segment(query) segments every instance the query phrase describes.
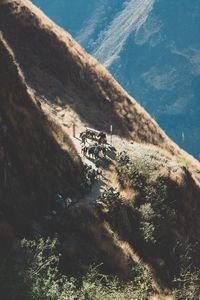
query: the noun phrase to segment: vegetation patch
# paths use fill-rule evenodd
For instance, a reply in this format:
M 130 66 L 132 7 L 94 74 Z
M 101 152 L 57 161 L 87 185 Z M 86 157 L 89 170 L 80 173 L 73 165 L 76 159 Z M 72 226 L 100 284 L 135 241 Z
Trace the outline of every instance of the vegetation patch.
M 135 190 L 137 195 L 130 205 L 129 210 L 132 216 L 132 236 L 130 237 L 131 243 L 135 250 L 140 254 L 142 258 L 150 264 L 156 272 L 157 276 L 170 288 L 176 287 L 178 289 L 177 296 L 182 288 L 189 292 L 189 286 L 194 289 L 199 293 L 196 282 L 199 281 L 199 270 L 199 262 L 195 259 L 196 253 L 200 246 L 192 240 L 186 238 L 178 232 L 178 218 L 180 211 L 180 187 L 177 182 L 170 178 L 168 170 L 173 164 L 167 159 L 162 158 L 159 162 L 159 157 L 155 157 L 151 154 L 142 155 L 142 149 L 140 155 L 136 154 L 133 158 L 124 152 L 117 156 L 117 168 L 119 180 L 122 187 L 128 185 Z M 191 260 L 185 269 L 187 248 L 190 247 Z M 188 271 L 191 276 L 192 283 L 189 280 Z M 179 298 L 176 299 L 194 299 L 192 298 Z M 195 277 L 193 275 L 195 270 Z
M 47 299 L 52 300 L 56 299 L 65 300 L 72 299 L 87 300 L 99 300 L 103 299 L 110 300 L 115 299 L 119 300 L 128 299 L 133 300 L 139 299 L 143 300 L 148 299 L 152 293 L 151 278 L 149 274 L 143 270 L 143 268 L 138 266 L 133 269 L 133 281 L 125 282 L 120 281 L 117 277 L 110 276 L 100 273 L 99 266 L 91 266 L 83 276 L 77 277 L 67 277 L 59 272 L 60 255 L 58 251 L 59 245 L 57 240 L 48 238 L 47 240 L 42 239 L 30 241 L 26 240 L 22 240 L 20 247 L 15 254 L 15 259 L 12 252 L 5 259 L 1 260 L 0 287 L 2 299 L 7 300 L 21 299 L 22 300 L 40 300 Z

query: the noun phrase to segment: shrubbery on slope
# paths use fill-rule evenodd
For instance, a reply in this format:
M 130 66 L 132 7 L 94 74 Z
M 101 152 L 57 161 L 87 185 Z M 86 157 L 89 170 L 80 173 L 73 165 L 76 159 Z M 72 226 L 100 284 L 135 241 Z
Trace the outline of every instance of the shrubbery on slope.
M 119 300 L 128 299 L 132 300 L 141 299 L 147 300 L 152 291 L 150 274 L 144 273 L 143 267 L 138 267 L 133 270 L 134 276 L 133 280 L 127 283 L 121 282 L 115 277 L 105 275 L 100 273 L 98 267 L 90 267 L 84 276 L 77 278 L 70 278 L 59 273 L 58 267 L 60 258 L 57 248 L 57 240 L 48 238 L 47 240 L 41 239 L 33 241 L 22 240 L 20 248 L 18 251 L 17 259 L 11 254 L 5 259 L 1 261 L 0 287 L 2 299 L 7 300 L 13 300 L 18 299 L 23 300 L 37 300 L 48 299 L 71 300 L 75 299 L 84 300 L 102 300 L 100 299 L 110 300 L 114 299 Z
M 175 161 L 171 161 L 150 151 L 143 153 L 144 149 L 139 145 L 140 150 L 134 152 L 134 156 L 130 157 L 128 153 L 123 153 L 117 157 L 117 166 L 119 181 L 122 187 L 129 186 L 134 189 L 136 195 L 132 202 L 128 204 L 132 217 L 132 235 L 130 239 L 132 245 L 142 258 L 151 265 L 156 272 L 156 274 L 170 289 L 174 289 L 177 299 L 197 299 L 200 295 L 199 287 L 200 279 L 199 275 L 200 271 L 200 266 L 198 260 L 198 256 L 199 246 L 198 239 L 194 240 L 190 235 L 182 230 L 180 220 L 180 215 L 183 208 L 181 207 L 183 194 L 181 190 L 184 186 L 185 182 L 178 184 L 176 180 L 173 180 L 171 173 L 175 173 L 177 178 L 181 180 L 182 176 L 187 183 L 187 171 L 184 166 L 176 164 Z

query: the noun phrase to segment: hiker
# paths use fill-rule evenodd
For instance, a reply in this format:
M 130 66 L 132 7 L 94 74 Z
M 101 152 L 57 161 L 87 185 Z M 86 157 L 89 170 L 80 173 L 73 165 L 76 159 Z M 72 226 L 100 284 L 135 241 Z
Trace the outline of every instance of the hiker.
M 96 171 L 94 169 L 90 169 L 87 175 L 87 176 L 90 180 L 92 185 L 93 184 L 94 184 L 96 176 Z
M 86 180 L 84 184 L 85 189 L 87 192 L 91 191 L 92 186 L 92 182 L 91 182 L 90 178 L 86 178 Z
M 67 208 L 72 205 L 72 201 L 73 202 L 71 198 L 69 198 L 69 197 L 65 199 L 65 208 Z

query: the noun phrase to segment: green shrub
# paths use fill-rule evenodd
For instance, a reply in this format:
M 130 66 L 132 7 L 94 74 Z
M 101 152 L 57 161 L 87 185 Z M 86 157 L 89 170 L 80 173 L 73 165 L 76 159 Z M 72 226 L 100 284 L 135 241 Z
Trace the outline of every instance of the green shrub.
M 24 281 L 29 291 L 31 299 L 43 300 L 41 299 L 57 299 L 61 299 L 67 295 L 72 299 L 75 287 L 73 279 L 70 279 L 60 274 L 59 275 L 58 266 L 60 256 L 56 250 L 56 246 L 57 240 L 48 238 L 45 240 L 41 238 L 39 241 L 32 241 L 22 240 L 22 248 L 24 252 L 25 261 L 24 276 Z
M 7 257 L 7 261 L 4 264 L 3 275 L 7 280 L 2 281 L 0 276 L 0 292 L 2 299 L 7 300 L 24 300 L 37 300 L 50 299 L 54 300 L 61 299 L 73 299 L 75 287 L 74 280 L 70 278 L 67 278 L 58 272 L 59 255 L 56 250 L 56 240 L 48 238 L 47 240 L 42 239 L 32 241 L 22 240 L 20 249 L 16 253 L 12 253 Z M 13 259 L 13 255 L 15 255 L 15 259 Z
M 174 279 L 174 283 L 176 287 L 176 288 L 173 289 L 173 294 L 177 300 L 196 300 L 200 299 L 200 270 L 198 269 L 192 271 L 189 267 L 188 269 L 182 270 L 181 274 L 178 277 Z
M 7 300 L 55 300 L 103 300 L 101 299 L 110 300 L 134 300 L 139 299 L 143 300 L 148 299 L 152 291 L 150 275 L 138 266 L 133 269 L 133 280 L 129 282 L 123 282 L 115 277 L 102 274 L 99 271 L 99 267 L 90 267 L 84 276 L 76 278 L 70 278 L 63 275 L 59 272 L 58 267 L 60 256 L 57 251 L 57 240 L 48 238 L 47 240 L 42 239 L 31 241 L 23 240 L 21 244 L 22 250 L 18 258 L 9 270 L 5 266 L 4 277 L 8 271 L 7 278 L 12 278 L 13 285 L 7 286 L 7 289 L 4 294 L 0 290 L 2 299 Z M 9 287 L 13 291 L 9 293 Z
M 179 271 L 179 264 L 181 253 L 184 249 L 181 249 L 179 244 L 177 244 L 180 238 L 177 234 L 177 219 L 178 196 L 176 184 L 167 177 L 163 176 L 160 172 L 160 158 L 156 159 L 147 154 L 144 157 L 137 155 L 130 159 L 126 157 L 127 164 L 119 158 L 117 160 L 117 168 L 120 181 L 122 185 L 129 185 L 137 191 L 137 195 L 132 204 L 132 211 L 134 214 L 135 219 L 133 229 L 133 241 L 135 249 L 139 252 L 143 259 L 153 262 L 153 266 L 162 278 L 164 281 L 171 282 L 173 278 Z M 161 168 L 169 162 L 162 160 Z
M 146 204 L 142 204 L 138 209 L 139 215 L 140 216 L 139 227 L 140 232 L 143 237 L 145 242 L 154 244 L 156 243 L 155 236 L 155 226 L 153 222 L 153 219 L 155 219 L 155 213 L 152 207 L 151 203 L 144 203 Z

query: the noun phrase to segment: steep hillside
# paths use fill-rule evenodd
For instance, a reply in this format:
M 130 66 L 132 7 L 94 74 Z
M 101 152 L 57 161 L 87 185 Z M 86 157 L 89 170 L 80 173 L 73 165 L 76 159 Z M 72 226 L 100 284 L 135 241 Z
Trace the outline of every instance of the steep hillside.
M 200 70 L 199 57 L 200 41 L 199 34 L 199 18 L 200 4 L 199 0 L 193 0 L 192 4 L 186 0 L 179 1 L 139 0 L 87 0 L 87 4 L 81 0 L 72 1 L 58 0 L 45 1 L 41 0 L 31 0 L 35 4 L 53 20 L 66 30 L 70 32 L 83 47 L 103 64 L 107 66 L 120 84 L 125 87 L 129 94 L 135 97 L 140 104 L 157 120 L 159 124 L 176 143 L 190 153 L 198 158 L 200 138 L 199 101 Z
M 156 123 L 140 106 L 135 100 L 128 95 L 104 68 L 95 59 L 90 56 L 73 40 L 71 36 L 62 29 L 56 25 L 28 0 L 7 0 L 0 3 L 0 28 L 14 51 L 18 62 L 23 70 L 26 79 L 38 96 L 46 100 L 50 103 L 55 103 L 59 99 L 67 108 L 67 115 L 70 111 L 74 115 L 73 119 L 78 122 L 98 129 L 102 129 L 108 131 L 111 123 L 115 133 L 138 142 L 151 143 L 167 150 L 177 155 L 187 155 L 180 150 L 165 134 Z M 195 174 L 198 169 L 197 162 L 191 157 L 187 157 Z
M 46 119 L 31 91 L 27 86 L 23 76 L 15 60 L 14 56 L 1 34 L 0 39 L 0 84 L 0 173 L 0 211 L 3 217 L 20 230 L 20 233 L 29 231 L 26 226 L 30 226 L 31 218 L 36 218 L 51 206 L 55 198 L 56 194 L 72 195 L 76 194 L 75 190 L 80 182 L 81 170 L 81 162 L 68 136 L 64 134 L 59 126 Z
M 99 63 L 91 57 L 66 33 L 47 18 L 27 0 L 2 0 L 0 4 L 0 29 L 3 34 L 0 39 L 0 140 L 1 149 L 0 154 L 1 179 L 0 184 L 0 240 L 12 239 L 15 231 L 22 237 L 33 233 L 32 237 L 57 237 L 58 251 L 62 254 L 59 268 L 64 274 L 74 275 L 86 272 L 89 265 L 103 263 L 101 270 L 107 273 L 118 274 L 122 279 L 139 278 L 131 272 L 138 272 L 137 265 L 142 266 L 145 270 L 140 279 L 145 278 L 145 274 L 152 274 L 151 287 L 147 294 L 154 291 L 161 292 L 178 287 L 174 283 L 174 279 L 181 276 L 183 270 L 189 266 L 192 275 L 200 265 L 196 255 L 199 251 L 200 227 L 199 218 L 200 212 L 199 163 L 176 146 L 165 134 L 151 117 L 131 98 Z M 111 123 L 114 129 L 113 140 L 118 152 L 116 159 L 108 159 L 102 174 L 105 186 L 115 188 L 116 192 L 97 193 L 84 195 L 81 187 L 84 174 L 76 143 L 80 144 L 80 140 L 73 137 L 73 144 L 68 134 L 72 134 L 72 123 L 76 124 L 78 134 L 85 126 L 108 131 Z M 54 208 L 57 193 L 79 201 Z M 23 253 L 15 247 L 10 250 L 24 261 Z M 42 267 L 36 268 L 36 273 L 43 277 Z M 188 248 L 193 248 L 187 261 Z M 36 250 L 41 250 L 41 239 Z M 42 253 L 48 256 L 49 250 Z M 52 274 L 51 268 L 47 274 Z M 101 177 L 97 185 L 101 183 Z M 36 259 L 38 252 L 34 255 Z

